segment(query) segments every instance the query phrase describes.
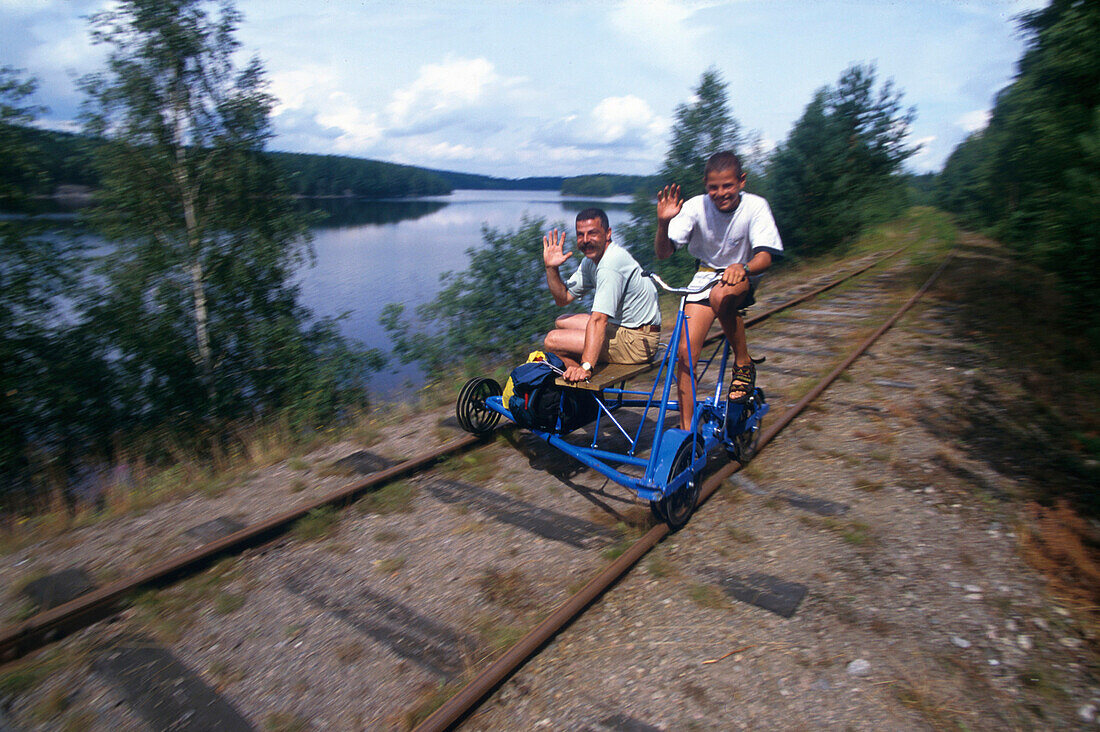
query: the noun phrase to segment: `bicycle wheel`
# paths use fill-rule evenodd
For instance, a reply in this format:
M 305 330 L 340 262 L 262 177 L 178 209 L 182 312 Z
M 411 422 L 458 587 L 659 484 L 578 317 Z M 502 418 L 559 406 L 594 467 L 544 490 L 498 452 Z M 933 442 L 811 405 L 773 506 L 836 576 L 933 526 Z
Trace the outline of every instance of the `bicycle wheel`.
M 671 494 L 657 501 L 650 501 L 651 510 L 657 519 L 666 523 L 672 531 L 676 531 L 686 524 L 695 508 L 702 484 L 698 479 L 701 470 L 692 470 L 687 483 Z M 666 484 L 691 467 L 696 451 L 703 452 L 703 443 L 698 436 L 685 440 L 679 449 L 666 477 Z
M 490 396 L 498 396 L 502 393 L 500 385 L 493 379 L 482 377 L 477 377 L 468 381 L 461 390 L 456 404 L 456 417 L 460 426 L 466 431 L 479 436 L 486 434 L 494 429 L 500 420 L 501 414 L 485 407 L 485 400 Z

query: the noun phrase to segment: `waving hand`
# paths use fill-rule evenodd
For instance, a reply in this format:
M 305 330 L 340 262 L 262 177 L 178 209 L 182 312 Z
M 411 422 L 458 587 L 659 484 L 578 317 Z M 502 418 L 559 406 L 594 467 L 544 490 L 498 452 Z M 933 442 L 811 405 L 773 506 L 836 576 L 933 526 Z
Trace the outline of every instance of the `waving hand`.
M 668 222 L 680 212 L 683 202 L 681 195 L 681 190 L 679 184 L 672 184 L 666 186 L 658 192 L 657 199 L 657 213 L 659 221 Z
M 566 239 L 566 233 L 563 231 L 559 234 L 558 230 L 554 229 L 545 236 L 543 240 L 543 255 L 545 265 L 549 267 L 559 267 L 564 263 L 572 256 L 572 252 L 565 253 L 564 246 Z

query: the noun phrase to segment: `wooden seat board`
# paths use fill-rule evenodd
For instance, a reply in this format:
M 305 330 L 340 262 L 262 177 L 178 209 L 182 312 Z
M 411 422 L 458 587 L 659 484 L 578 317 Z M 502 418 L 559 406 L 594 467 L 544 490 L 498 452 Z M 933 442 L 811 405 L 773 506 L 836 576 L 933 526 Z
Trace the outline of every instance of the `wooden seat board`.
M 649 371 L 657 365 L 653 363 L 643 364 L 599 364 L 595 367 L 591 378 L 586 382 L 568 382 L 560 377 L 556 379 L 556 384 L 562 386 L 569 386 L 586 390 L 601 391 L 610 386 L 626 381 Z

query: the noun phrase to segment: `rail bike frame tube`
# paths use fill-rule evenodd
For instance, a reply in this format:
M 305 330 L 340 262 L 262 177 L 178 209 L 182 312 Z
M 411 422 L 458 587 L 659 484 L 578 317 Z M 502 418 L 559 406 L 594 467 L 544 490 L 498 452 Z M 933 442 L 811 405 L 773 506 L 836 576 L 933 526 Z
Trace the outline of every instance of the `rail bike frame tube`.
M 661 367 L 664 372 L 664 382 L 651 453 L 651 458 L 660 454 L 664 433 L 658 428 L 663 425 L 669 408 L 669 396 L 674 378 L 680 339 L 684 331 L 687 316 L 685 314 L 686 295 L 682 294 L 676 320 Z M 653 484 L 657 465 L 655 459 L 651 459 L 646 470 L 645 479 L 648 484 Z M 688 347 L 688 370 L 693 374 L 694 370 L 691 360 L 690 341 Z M 695 402 L 695 385 L 692 379 L 692 401 Z M 693 433 L 697 415 L 693 419 L 692 429 Z M 643 425 L 648 411 L 648 406 L 643 417 Z M 656 382 L 661 377 L 659 370 Z M 676 410 L 679 411 L 679 403 Z
M 591 395 L 599 402 L 600 408 L 595 421 L 595 434 L 591 445 L 586 447 L 570 443 L 557 434 L 531 428 L 531 433 L 604 476 L 637 493 L 640 498 L 655 501 L 666 497 L 682 486 L 705 464 L 707 453 L 719 441 L 712 436 L 702 436 L 702 442 L 694 438 L 704 405 L 697 402 L 696 385 L 692 379 L 692 402 L 696 404 L 689 432 L 677 429 L 661 430 L 669 411 L 680 411 L 679 400 L 669 400 L 676 377 L 680 337 L 687 339 L 688 371 L 694 374 L 694 364 L 691 358 L 690 335 L 685 328 L 687 317 L 685 307 L 687 295 L 682 294 L 675 324 L 650 392 L 611 388 Z M 627 453 L 618 453 L 598 448 L 599 427 L 605 412 L 630 443 Z M 649 458 L 644 460 L 635 455 L 659 386 L 661 393 Z M 633 439 L 611 413 L 623 406 L 644 407 L 639 427 Z M 692 440 L 692 466 L 665 480 L 667 473 L 685 439 Z M 490 396 L 485 401 L 485 407 L 515 422 L 515 418 L 504 404 L 501 396 Z M 644 469 L 644 477 L 629 475 L 616 468 L 612 464 L 628 465 Z M 674 431 L 681 440 L 674 446 L 665 448 L 665 435 Z M 728 342 L 722 355 L 720 373 L 724 374 L 729 352 Z M 715 396 L 716 405 L 722 389 L 720 377 Z M 615 397 L 609 404 L 603 399 L 607 396 Z M 642 398 L 624 399 L 627 395 Z
M 649 483 L 643 478 L 629 475 L 613 467 L 612 463 L 623 464 L 647 468 L 654 459 L 655 452 L 647 459 L 625 454 L 617 453 L 592 447 L 585 447 L 572 444 L 555 434 L 536 429 L 529 429 L 531 433 L 551 445 L 561 450 L 575 459 L 617 483 L 635 491 L 643 498 L 650 500 L 659 500 L 663 495 L 662 487 Z M 514 422 L 514 417 L 504 405 L 500 396 L 489 396 L 485 402 L 485 406 Z

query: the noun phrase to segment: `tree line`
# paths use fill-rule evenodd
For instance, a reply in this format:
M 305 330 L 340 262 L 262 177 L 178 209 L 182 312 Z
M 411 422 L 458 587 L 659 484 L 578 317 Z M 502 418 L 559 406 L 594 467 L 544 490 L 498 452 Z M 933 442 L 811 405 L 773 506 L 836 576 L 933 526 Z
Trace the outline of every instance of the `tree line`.
M 266 153 L 272 104 L 259 59 L 236 64 L 238 14 L 231 5 L 193 0 L 125 0 L 91 18 L 93 39 L 109 51 L 104 69 L 81 78 L 88 147 L 74 146 L 68 152 L 87 152 L 97 202 L 81 219 L 111 245 L 107 254 L 86 252 L 78 240 L 49 229 L 34 217 L 0 217 L 0 361 L 0 500 L 11 504 L 41 491 L 49 475 L 62 483 L 91 466 L 134 456 L 156 461 L 177 450 L 209 455 L 234 451 L 233 434 L 255 421 L 282 420 L 298 435 L 335 420 L 364 400 L 363 374 L 380 365 L 380 356 L 344 341 L 332 319 L 316 319 L 300 302 L 294 273 L 313 257 L 307 230 L 313 218 L 295 205 L 289 180 L 277 157 Z M 28 211 L 31 198 L 51 182 L 43 163 L 74 158 L 62 150 L 74 138 L 25 134 L 41 110 L 30 102 L 35 82 L 6 67 L 0 76 L 0 208 Z
M 1094 2 L 1053 0 L 1046 8 L 1023 15 L 1021 27 L 1028 40 L 1013 82 L 999 93 L 987 126 L 961 143 L 947 160 L 935 190 L 935 201 L 973 227 L 986 230 L 1013 247 L 1019 255 L 1056 275 L 1056 285 L 1072 304 L 1072 329 L 1082 337 L 1083 353 L 1097 354 L 1100 343 L 1100 108 L 1100 5 Z
M 263 155 L 271 158 L 285 177 L 288 193 L 306 198 L 392 198 L 448 195 L 455 189 L 486 190 L 524 190 L 557 191 L 569 195 L 601 197 L 634 193 L 640 186 L 651 187 L 652 177 L 609 174 L 571 176 L 547 176 L 508 178 L 426 168 L 348 156 L 265 151 Z M 99 172 L 95 163 L 97 140 L 83 134 L 56 131 L 9 123 L 7 132 L 21 148 L 35 151 L 38 177 L 28 191 L 37 196 L 48 196 L 64 186 L 77 186 L 94 189 L 100 184 Z M 8 169 L 0 171 L 0 178 L 25 187 L 30 182 L 11 179 L 18 171 Z
M 878 83 L 874 66 L 856 64 L 843 72 L 836 84 L 818 90 L 784 143 L 765 157 L 753 136 L 745 133 L 730 107 L 726 84 L 715 69 L 705 71 L 690 101 L 677 107 L 668 150 L 656 177 L 620 178 L 614 185 L 630 184 L 636 189 L 628 223 L 613 228 L 613 240 L 628 247 L 643 267 L 655 269 L 672 282 L 687 282 L 696 264 L 684 253 L 658 263 L 653 252 L 656 218 L 654 198 L 658 186 L 678 182 L 685 198 L 702 193 L 705 159 L 720 149 L 740 152 L 750 175 L 748 189 L 769 198 L 787 250 L 792 256 L 813 256 L 848 245 L 867 225 L 899 215 L 914 200 L 927 199 L 928 181 L 903 173 L 903 162 L 917 151 L 904 142 L 915 112 L 901 104 L 902 93 L 890 82 Z M 425 363 L 431 373 L 443 373 L 446 366 L 466 361 L 481 366 L 497 358 L 519 356 L 547 329 L 559 311 L 546 293 L 540 243 L 548 222 L 538 219 L 525 221 L 513 231 L 485 230 L 483 247 L 468 249 L 469 268 L 443 275 L 438 297 L 416 309 L 416 319 L 409 318 L 402 305 L 388 306 L 381 320 L 400 359 Z M 616 191 L 606 175 L 573 179 L 585 190 Z M 565 265 L 564 276 L 576 265 L 576 257 Z

